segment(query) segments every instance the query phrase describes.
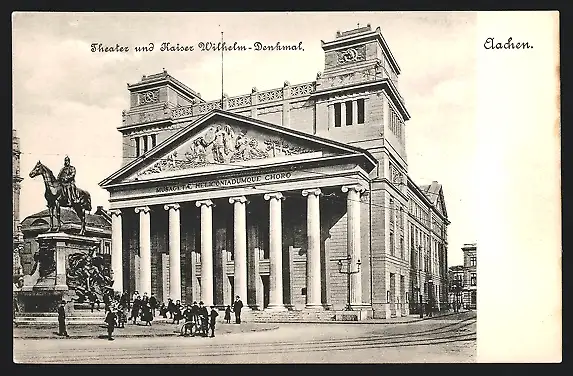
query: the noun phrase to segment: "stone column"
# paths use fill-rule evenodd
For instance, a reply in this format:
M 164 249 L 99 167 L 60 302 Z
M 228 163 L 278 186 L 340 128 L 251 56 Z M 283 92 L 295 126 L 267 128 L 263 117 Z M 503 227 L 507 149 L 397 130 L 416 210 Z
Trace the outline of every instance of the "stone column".
M 340 102 L 341 116 L 341 127 L 343 127 L 347 125 L 346 120 L 346 102 L 342 101 L 344 102 Z
M 320 220 L 319 197 L 322 191 L 318 189 L 307 189 L 302 191 L 302 195 L 307 197 L 307 236 L 308 240 L 307 255 L 307 296 L 306 308 L 313 308 L 322 307 L 321 302 L 321 275 Z
M 111 264 L 113 276 L 113 291 L 123 293 L 123 270 L 122 255 L 123 249 L 122 240 L 122 223 L 121 210 L 117 209 L 115 210 L 111 210 L 112 226 L 112 245 Z
M 234 294 L 240 296 L 240 299 L 247 303 L 247 266 L 246 215 L 246 207 L 247 199 L 243 196 L 229 198 L 229 203 L 234 204 Z M 232 300 L 234 302 L 234 296 Z
M 176 203 L 164 205 L 164 209 L 168 211 L 169 221 L 169 297 L 174 301 L 181 300 L 181 262 L 180 249 L 181 245 L 180 230 L 180 205 Z
M 149 297 L 151 294 L 151 289 L 152 285 L 151 280 L 151 250 L 150 227 L 150 208 L 147 206 L 135 208 L 135 212 L 139 214 L 140 220 L 139 246 L 140 258 L 140 286 L 138 286 L 138 290 L 142 297 L 145 292 Z
M 342 192 L 347 193 L 347 246 L 351 261 L 351 266 L 352 270 L 357 270 L 357 261 L 361 261 L 361 227 L 360 214 L 361 210 L 360 205 L 360 194 L 366 190 L 361 186 L 357 184 L 356 185 L 344 186 L 342 188 Z M 351 300 L 351 305 L 361 305 L 362 301 L 361 272 L 351 274 L 350 279 Z
M 210 200 L 202 200 L 196 202 L 196 206 L 201 208 L 201 224 L 200 228 L 201 232 L 201 299 L 207 307 L 213 305 L 213 297 L 214 293 L 213 288 L 213 229 L 212 210 L 213 202 Z
M 277 310 L 285 310 L 283 299 L 282 262 L 282 217 L 281 201 L 285 198 L 280 192 L 264 194 L 264 199 L 269 201 L 269 208 L 270 212 L 269 221 L 269 241 L 270 255 L 269 259 L 270 265 L 270 281 L 269 304 L 267 308 Z

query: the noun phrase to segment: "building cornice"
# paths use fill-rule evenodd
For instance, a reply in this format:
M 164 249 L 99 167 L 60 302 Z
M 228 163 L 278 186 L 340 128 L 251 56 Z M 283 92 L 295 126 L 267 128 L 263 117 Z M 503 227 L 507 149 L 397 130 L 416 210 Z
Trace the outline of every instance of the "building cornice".
M 347 85 L 320 90 L 317 90 L 309 96 L 312 98 L 316 98 L 337 93 L 343 91 L 375 88 L 380 86 L 392 100 L 405 121 L 410 119 L 411 117 L 405 106 L 401 97 L 392 82 L 387 78 L 382 78 L 367 82 L 355 83 Z

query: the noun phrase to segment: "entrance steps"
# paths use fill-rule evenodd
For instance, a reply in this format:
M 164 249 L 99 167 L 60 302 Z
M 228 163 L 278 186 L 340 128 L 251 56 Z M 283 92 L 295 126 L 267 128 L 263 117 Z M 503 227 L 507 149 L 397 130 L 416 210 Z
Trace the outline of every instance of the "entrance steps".
M 58 313 L 16 313 L 14 323 L 19 326 L 22 325 L 58 324 Z M 66 324 L 104 324 L 105 314 L 104 309 L 91 313 L 91 311 L 77 311 L 72 315 L 66 315 Z
M 329 321 L 335 320 L 336 311 L 326 310 L 316 310 L 294 309 L 283 310 L 285 311 L 263 310 L 247 310 L 242 313 L 242 319 L 249 322 L 262 322 L 266 323 L 283 322 L 306 322 Z

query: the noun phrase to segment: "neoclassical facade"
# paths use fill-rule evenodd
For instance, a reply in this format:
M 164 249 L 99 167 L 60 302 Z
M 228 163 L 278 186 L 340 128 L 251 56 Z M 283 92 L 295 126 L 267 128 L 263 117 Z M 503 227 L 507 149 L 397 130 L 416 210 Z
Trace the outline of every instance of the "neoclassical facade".
M 447 280 L 447 217 L 442 189 L 436 181 L 426 188 L 417 186 L 407 175 L 405 124 L 410 117 L 398 88 L 399 67 L 379 29 L 373 30 L 369 26 L 337 33 L 335 40 L 321 43 L 325 53 L 325 67 L 315 81 L 264 91 L 253 88 L 251 94 L 205 102 L 199 94 L 165 72 L 144 77 L 137 83 L 128 85 L 132 105 L 123 114 L 123 124 L 118 128 L 123 136 L 123 166 L 99 184 L 109 192 L 112 218 L 112 264 L 116 289 L 156 294 L 161 299 L 202 300 L 207 304 L 228 305 L 237 294 L 252 308 L 270 310 L 301 309 L 340 310 L 348 304 L 377 318 L 407 315 L 418 292 L 447 300 L 447 289 L 439 290 Z M 432 268 L 417 274 L 420 265 L 412 263 L 414 252 L 432 260 Z M 413 222 L 428 238 L 416 238 Z M 432 284 L 423 284 L 419 278 L 432 280 Z

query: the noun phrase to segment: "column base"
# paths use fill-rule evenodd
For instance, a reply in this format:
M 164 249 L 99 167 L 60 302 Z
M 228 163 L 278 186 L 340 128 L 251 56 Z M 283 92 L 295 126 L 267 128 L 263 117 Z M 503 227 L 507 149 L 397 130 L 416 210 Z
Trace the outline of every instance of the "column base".
M 373 307 L 369 304 L 363 303 L 351 303 L 350 306 L 354 309 L 370 309 Z
M 267 311 L 287 311 L 288 309 L 283 304 L 277 305 L 279 304 L 270 304 L 264 309 Z
M 304 309 L 309 310 L 325 310 L 325 307 L 320 303 L 313 303 L 311 304 L 307 304 Z

